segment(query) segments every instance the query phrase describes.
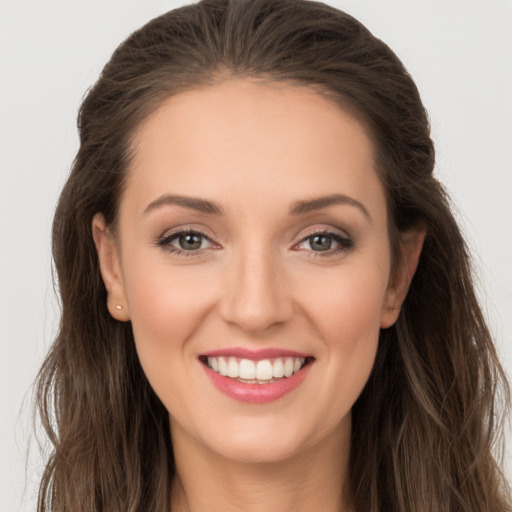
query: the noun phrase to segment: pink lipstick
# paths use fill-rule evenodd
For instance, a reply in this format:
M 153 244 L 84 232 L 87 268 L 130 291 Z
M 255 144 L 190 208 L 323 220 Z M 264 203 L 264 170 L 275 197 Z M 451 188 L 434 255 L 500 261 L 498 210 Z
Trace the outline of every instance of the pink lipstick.
M 202 354 L 202 356 L 209 357 L 217 357 L 221 356 L 230 357 L 236 357 L 242 359 L 258 360 L 285 357 L 289 357 L 306 358 L 311 357 L 310 354 L 294 351 L 274 348 L 270 348 L 258 350 L 252 350 L 236 347 L 238 348 L 232 348 L 216 350 Z
M 256 351 L 240 348 L 213 351 L 202 354 L 199 359 L 207 375 L 215 386 L 226 395 L 239 401 L 250 403 L 265 403 L 277 400 L 292 391 L 300 385 L 307 375 L 314 360 L 312 356 L 300 352 L 278 349 L 265 349 Z

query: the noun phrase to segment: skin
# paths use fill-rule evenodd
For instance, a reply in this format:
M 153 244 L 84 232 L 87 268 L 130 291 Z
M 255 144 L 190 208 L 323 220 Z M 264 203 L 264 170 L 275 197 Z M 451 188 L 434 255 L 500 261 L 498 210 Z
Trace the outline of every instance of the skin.
M 134 141 L 135 155 L 120 208 L 118 233 L 114 238 L 100 214 L 94 218 L 93 230 L 112 316 L 121 322 L 131 320 L 138 354 L 147 378 L 169 412 L 177 469 L 172 495 L 173 510 L 210 511 L 341 511 L 353 510 L 345 483 L 350 446 L 351 408 L 366 383 L 375 358 L 380 328 L 394 324 L 417 263 L 423 238 L 421 231 L 405 237 L 397 273 L 392 275 L 384 191 L 374 166 L 374 148 L 364 128 L 357 120 L 308 88 L 281 84 L 265 84 L 247 79 L 233 79 L 202 89 L 188 91 L 169 98 L 139 129 Z M 315 359 L 300 386 L 277 401 L 261 404 L 246 404 L 222 394 L 207 377 L 198 356 L 207 351 L 236 347 L 255 349 L 270 347 L 306 352 Z M 161 200 L 165 194 L 198 198 L 217 203 L 223 214 L 207 213 Z M 351 200 L 296 214 L 289 213 L 297 202 L 341 193 Z M 177 254 L 179 238 L 169 238 L 178 228 L 204 233 L 200 250 Z M 326 232 L 328 249 L 314 244 L 314 232 Z M 343 245 L 335 240 L 336 234 L 351 242 Z

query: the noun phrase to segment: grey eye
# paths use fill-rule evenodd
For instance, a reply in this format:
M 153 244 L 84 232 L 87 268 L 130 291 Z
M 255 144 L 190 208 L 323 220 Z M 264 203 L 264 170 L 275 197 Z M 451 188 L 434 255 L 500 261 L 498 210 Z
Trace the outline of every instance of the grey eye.
M 314 251 L 326 251 L 331 249 L 333 240 L 330 235 L 323 234 L 319 234 L 308 237 L 310 248 Z
M 187 251 L 191 251 L 200 249 L 203 243 L 203 238 L 200 234 L 194 233 L 189 233 L 185 234 L 182 234 L 178 236 L 176 240 L 180 249 Z
M 201 254 L 202 250 L 211 248 L 215 245 L 208 236 L 200 232 L 187 230 L 185 231 L 176 232 L 157 240 L 157 245 L 167 250 L 172 253 L 190 256 Z

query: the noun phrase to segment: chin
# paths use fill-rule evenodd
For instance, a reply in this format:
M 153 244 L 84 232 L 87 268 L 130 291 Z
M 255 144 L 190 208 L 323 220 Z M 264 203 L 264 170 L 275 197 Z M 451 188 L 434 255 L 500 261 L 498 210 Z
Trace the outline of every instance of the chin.
M 302 443 L 290 439 L 281 433 L 281 436 L 271 437 L 264 434 L 249 436 L 242 436 L 242 438 L 235 436 L 227 443 L 219 446 L 220 455 L 225 458 L 245 464 L 267 464 L 283 462 L 292 458 L 302 451 L 301 449 Z
M 234 421 L 230 426 L 224 426 L 222 435 L 218 435 L 211 429 L 204 438 L 202 442 L 221 457 L 242 463 L 249 464 L 279 463 L 293 458 L 315 444 L 315 436 L 308 433 L 308 428 L 304 429 L 304 421 L 294 421 L 284 422 L 276 418 L 256 418 L 250 419 L 245 418 L 239 421 Z M 229 435 L 224 434 L 229 431 Z

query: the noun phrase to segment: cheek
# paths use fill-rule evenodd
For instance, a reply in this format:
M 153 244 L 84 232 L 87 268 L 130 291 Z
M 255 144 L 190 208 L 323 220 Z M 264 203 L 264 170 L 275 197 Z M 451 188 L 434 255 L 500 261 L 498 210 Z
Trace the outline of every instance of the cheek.
M 191 359 L 193 355 L 187 352 L 187 341 L 192 338 L 201 323 L 201 318 L 208 313 L 208 306 L 211 302 L 209 290 L 198 273 L 187 269 L 181 269 L 177 272 L 171 272 L 171 268 L 155 265 L 142 266 L 134 264 L 127 272 L 126 290 L 136 346 L 140 361 L 149 380 L 157 388 L 157 383 L 152 381 L 159 375 L 168 375 L 180 376 L 187 368 L 182 364 L 177 364 L 188 354 Z M 151 270 L 142 270 L 147 267 Z
M 362 268 L 351 268 L 348 272 L 342 271 L 332 277 L 323 287 L 313 287 L 308 297 L 308 302 L 303 307 L 309 311 L 310 321 L 315 327 L 324 346 L 326 356 L 326 363 L 323 376 L 330 388 L 338 390 L 324 403 L 326 424 L 335 424 L 339 419 L 339 415 L 347 414 L 363 389 L 368 379 L 374 364 L 379 339 L 381 310 L 387 283 L 386 274 L 377 267 L 366 266 Z M 318 428 L 324 428 L 323 424 Z
M 342 344 L 351 342 L 356 343 L 365 339 L 368 333 L 378 333 L 380 326 L 380 319 L 387 283 L 387 274 L 376 266 L 361 266 L 341 269 L 337 272 L 332 272 L 322 286 L 313 286 L 303 282 L 302 286 L 309 288 L 307 295 L 304 290 L 303 296 L 307 297 L 307 307 L 317 326 L 322 332 L 322 338 L 333 341 L 338 340 Z

